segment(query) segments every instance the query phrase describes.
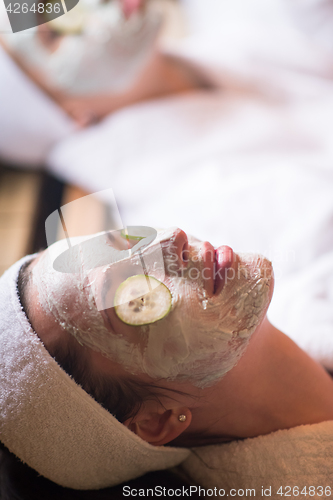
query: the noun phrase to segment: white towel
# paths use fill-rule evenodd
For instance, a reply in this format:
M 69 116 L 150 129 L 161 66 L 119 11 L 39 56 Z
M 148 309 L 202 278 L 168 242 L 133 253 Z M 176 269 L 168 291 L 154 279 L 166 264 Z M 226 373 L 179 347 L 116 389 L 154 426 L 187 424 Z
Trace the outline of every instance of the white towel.
M 226 490 L 224 496 L 245 497 L 254 496 L 263 498 L 262 488 L 271 499 L 277 499 L 286 498 L 287 494 L 291 497 L 309 498 L 330 497 L 333 490 L 332 480 L 333 474 L 333 420 L 317 424 L 300 426 L 287 430 L 282 430 L 266 435 L 226 444 L 200 447 L 177 469 L 192 482 L 206 489 Z M 245 491 L 255 489 L 255 495 L 250 493 Z M 309 486 L 315 487 L 310 491 Z M 325 486 L 327 488 L 325 497 Z M 209 491 L 207 496 L 211 496 Z
M 63 486 L 78 489 L 97 489 L 114 485 L 137 477 L 149 471 L 168 468 L 178 464 L 190 454 L 189 450 L 180 448 L 156 447 L 149 444 L 130 431 L 103 408 L 66 374 L 49 354 L 31 327 L 26 316 L 22 310 L 17 292 L 17 278 L 20 267 L 31 257 L 27 256 L 13 266 L 0 278 L 0 439 L 8 449 L 40 474 Z

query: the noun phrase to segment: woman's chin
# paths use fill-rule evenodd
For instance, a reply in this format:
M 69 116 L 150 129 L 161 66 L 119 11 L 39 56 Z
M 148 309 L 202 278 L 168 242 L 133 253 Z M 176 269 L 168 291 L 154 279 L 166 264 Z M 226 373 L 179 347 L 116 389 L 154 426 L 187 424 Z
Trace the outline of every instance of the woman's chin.
M 235 253 L 233 263 L 226 276 L 224 287 L 218 300 L 224 304 L 228 304 L 230 322 L 234 328 L 237 323 L 238 336 L 245 339 L 251 335 L 263 320 L 265 316 L 273 295 L 274 283 L 273 269 L 270 261 L 262 255 L 251 253 Z

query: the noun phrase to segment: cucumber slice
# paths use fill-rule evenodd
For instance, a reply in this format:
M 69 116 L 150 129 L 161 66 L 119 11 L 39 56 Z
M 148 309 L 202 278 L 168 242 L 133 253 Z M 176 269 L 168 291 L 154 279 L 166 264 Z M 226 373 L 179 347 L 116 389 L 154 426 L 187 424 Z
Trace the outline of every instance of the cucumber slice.
M 157 232 L 153 229 L 149 227 L 143 226 L 128 226 L 128 227 L 122 230 L 121 232 L 121 236 L 126 239 L 132 240 L 139 241 L 144 238 L 154 235 L 155 237 L 156 233 Z
M 136 275 L 128 278 L 120 285 L 116 291 L 114 301 L 116 314 L 124 323 L 134 326 L 140 326 L 150 324 L 162 319 L 171 311 L 172 299 L 171 293 L 167 287 L 161 282 L 151 276 L 147 277 L 144 275 Z M 148 287 L 147 278 L 150 283 L 150 291 Z

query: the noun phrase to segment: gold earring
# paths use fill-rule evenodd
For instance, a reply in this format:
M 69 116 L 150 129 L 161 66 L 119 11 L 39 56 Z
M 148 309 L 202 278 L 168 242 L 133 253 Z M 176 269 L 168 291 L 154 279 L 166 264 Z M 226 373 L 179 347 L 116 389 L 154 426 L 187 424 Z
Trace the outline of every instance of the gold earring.
M 181 422 L 185 422 L 187 418 L 186 415 L 182 414 L 178 416 L 178 420 Z

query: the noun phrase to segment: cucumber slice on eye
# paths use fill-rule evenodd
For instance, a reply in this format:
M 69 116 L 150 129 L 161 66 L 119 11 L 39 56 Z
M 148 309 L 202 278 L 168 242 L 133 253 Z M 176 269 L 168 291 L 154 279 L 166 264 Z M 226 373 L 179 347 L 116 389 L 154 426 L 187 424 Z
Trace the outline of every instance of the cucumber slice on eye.
M 144 238 L 151 236 L 154 231 L 152 228 L 144 226 L 128 226 L 128 227 L 122 230 L 121 232 L 121 236 L 125 239 L 139 241 Z
M 147 279 L 146 275 L 136 275 L 128 278 L 120 285 L 116 291 L 114 300 L 115 306 L 115 311 L 120 320 L 129 325 L 136 326 L 140 326 L 150 324 L 162 319 L 171 311 L 172 299 L 171 293 L 167 287 L 161 282 L 150 276 L 148 278 L 151 284 L 151 290 L 147 292 L 148 288 Z

